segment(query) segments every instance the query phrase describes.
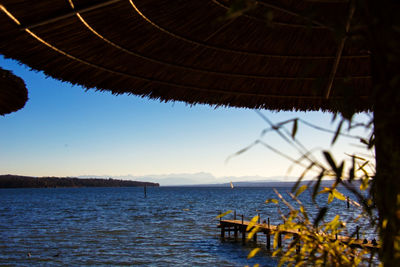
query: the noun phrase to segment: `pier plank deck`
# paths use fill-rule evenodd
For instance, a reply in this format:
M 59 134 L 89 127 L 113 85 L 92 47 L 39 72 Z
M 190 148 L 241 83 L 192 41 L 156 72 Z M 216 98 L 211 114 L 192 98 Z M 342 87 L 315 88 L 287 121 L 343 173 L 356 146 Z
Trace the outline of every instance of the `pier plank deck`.
M 220 220 L 220 224 L 218 226 L 221 230 L 221 237 L 224 237 L 225 232 L 229 233 L 233 231 L 235 234 L 235 238 L 237 238 L 237 232 L 242 232 L 242 241 L 244 242 L 246 230 L 251 221 L 237 220 Z M 375 244 L 370 240 L 366 240 L 353 238 L 346 236 L 337 235 L 335 238 L 332 238 L 332 241 L 338 240 L 343 243 L 348 244 L 352 247 L 361 248 L 367 248 L 371 250 L 375 250 L 379 249 L 379 244 Z M 259 226 L 259 232 L 267 235 L 267 248 L 270 248 L 270 235 L 275 233 L 278 229 L 278 226 L 265 223 L 257 223 L 252 227 Z M 284 235 L 293 235 L 293 236 L 305 234 L 305 233 L 300 232 L 296 229 L 280 229 L 279 232 Z M 252 231 L 250 229 L 248 232 Z

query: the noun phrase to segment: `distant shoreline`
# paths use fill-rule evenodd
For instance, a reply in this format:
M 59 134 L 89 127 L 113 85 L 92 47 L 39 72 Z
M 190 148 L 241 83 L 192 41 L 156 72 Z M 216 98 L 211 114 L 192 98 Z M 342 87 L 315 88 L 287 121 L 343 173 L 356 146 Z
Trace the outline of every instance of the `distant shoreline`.
M 9 175 L 0 175 L 0 188 L 69 188 L 92 187 L 142 187 L 146 186 L 151 187 L 159 187 L 158 183 L 135 181 L 124 180 L 120 180 L 109 178 L 110 179 L 88 178 L 64 177 L 36 177 L 13 175 L 7 174 Z
M 234 188 L 253 188 L 262 187 L 271 188 L 269 187 L 276 188 L 290 188 L 294 186 L 298 181 L 240 181 L 238 182 L 232 182 Z M 228 183 L 221 183 L 217 184 L 201 184 L 179 185 L 167 185 L 162 187 L 205 187 L 226 188 L 230 188 L 232 184 Z M 335 180 L 323 180 L 320 184 L 321 187 L 331 187 Z M 304 180 L 299 183 L 299 186 L 306 185 L 312 185 L 316 184 L 314 180 Z M 357 180 L 353 183 L 357 184 Z M 339 185 L 340 188 L 344 185 Z

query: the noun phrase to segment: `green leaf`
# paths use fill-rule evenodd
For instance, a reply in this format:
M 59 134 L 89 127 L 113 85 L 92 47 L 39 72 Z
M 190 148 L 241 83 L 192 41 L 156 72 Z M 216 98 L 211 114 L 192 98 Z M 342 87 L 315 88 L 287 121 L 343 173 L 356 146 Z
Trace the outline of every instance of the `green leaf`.
M 232 158 L 238 156 L 243 153 L 244 153 L 259 143 L 256 141 L 254 142 L 248 146 L 242 149 L 231 155 L 226 158 L 225 163 L 226 163 Z
M 355 176 L 355 164 L 356 164 L 355 160 L 355 156 L 353 154 L 352 159 L 352 166 L 349 171 L 349 182 L 352 182 L 354 180 Z
M 336 164 L 330 153 L 327 151 L 323 151 L 323 156 L 324 154 L 325 158 L 334 172 L 335 172 L 336 174 L 338 169 Z
M 344 121 L 344 119 L 342 119 L 339 124 L 336 131 L 331 143 L 332 146 L 336 141 L 338 137 L 340 134 L 341 129 Z
M 326 207 L 324 207 L 320 209 L 318 214 L 315 220 L 314 221 L 314 227 L 317 228 L 319 223 L 324 217 L 326 215 L 328 208 Z
M 323 169 L 317 178 L 317 181 L 315 185 L 314 184 L 314 188 L 312 196 L 313 201 L 315 201 L 315 196 L 316 198 L 320 185 L 321 181 L 324 175 L 325 170 Z
M 369 142 L 365 139 L 364 138 L 360 138 L 360 141 L 361 143 L 366 145 L 369 146 Z
M 221 214 L 220 213 L 217 217 L 216 215 L 216 219 L 222 218 L 223 217 L 232 212 L 232 210 L 229 210 L 225 212 Z
M 374 147 L 375 143 L 375 136 L 373 135 L 372 134 L 369 140 L 368 149 L 372 149 L 370 148 Z
M 308 171 L 314 166 L 315 166 L 315 162 L 312 162 L 303 172 L 296 182 L 292 189 L 292 192 L 294 192 L 298 187 L 300 183 Z
M 293 122 L 292 133 L 291 135 L 294 140 L 295 138 L 295 136 L 297 132 L 298 126 L 298 121 L 296 118 Z
M 247 259 L 250 259 L 254 257 L 261 249 L 260 248 L 256 248 L 251 251 L 250 252 L 247 257 Z
M 342 176 L 344 168 L 344 161 L 342 161 L 342 162 L 338 168 L 337 167 L 336 176 L 336 181 L 335 185 L 338 185 L 342 180 Z

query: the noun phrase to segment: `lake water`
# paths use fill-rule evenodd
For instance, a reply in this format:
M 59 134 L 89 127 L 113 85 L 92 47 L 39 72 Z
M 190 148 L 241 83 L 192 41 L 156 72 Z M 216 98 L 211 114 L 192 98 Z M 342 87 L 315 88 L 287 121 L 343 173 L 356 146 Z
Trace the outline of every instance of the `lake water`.
M 147 198 L 144 198 L 143 188 L 74 188 L 32 189 L 0 189 L 0 265 L 16 265 L 21 266 L 44 265 L 59 266 L 120 265 L 149 266 L 241 266 L 258 263 L 262 266 L 276 266 L 278 261 L 265 251 L 249 261 L 245 258 L 252 247 L 242 247 L 240 243 L 222 242 L 219 237 L 220 232 L 217 228 L 218 220 L 214 218 L 221 211 L 236 210 L 237 214 L 243 214 L 247 220 L 260 213 L 262 221 L 269 217 L 272 225 L 280 223 L 279 215 L 275 206 L 263 204 L 265 200 L 276 196 L 271 188 L 234 188 L 168 187 L 147 188 Z M 355 213 L 346 209 L 346 203 L 335 201 L 330 215 L 340 214 L 345 217 Z M 265 236 L 259 235 L 259 242 L 265 242 Z M 278 190 L 283 193 L 290 189 L 282 188 Z M 367 222 L 364 222 L 363 229 L 368 229 Z

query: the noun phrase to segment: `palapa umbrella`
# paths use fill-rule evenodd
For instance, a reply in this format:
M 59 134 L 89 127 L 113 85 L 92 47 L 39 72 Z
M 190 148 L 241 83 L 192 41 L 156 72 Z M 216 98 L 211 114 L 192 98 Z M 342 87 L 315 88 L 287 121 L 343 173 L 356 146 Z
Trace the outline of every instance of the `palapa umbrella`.
M 358 111 L 370 109 L 371 76 L 368 50 L 350 43 L 338 41 L 332 29 L 332 11 L 337 17 L 350 16 L 347 1 L 287 1 L 286 8 L 280 3 L 259 2 L 258 7 L 241 16 L 224 20 L 230 3 L 222 0 L 199 1 L 119 0 L 104 1 L 82 0 L 59 1 L 43 0 L 34 2 L 26 1 L 2 1 L 0 44 L 0 52 L 6 56 L 16 59 L 55 78 L 100 90 L 109 90 L 116 94 L 129 93 L 163 100 L 180 100 L 191 104 L 200 103 L 215 105 L 282 110 L 327 110 L 336 111 L 350 99 L 357 104 L 354 108 Z M 300 15 L 309 9 L 318 10 L 318 16 L 312 20 Z M 272 11 L 274 16 L 268 25 L 264 15 Z
M 318 110 L 349 113 L 360 111 L 374 111 L 377 167 L 374 190 L 381 221 L 387 228 L 381 228 L 382 247 L 380 256 L 389 265 L 395 262 L 394 238 L 400 235 L 400 214 L 395 205 L 400 188 L 396 177 L 400 171 L 400 123 L 398 79 L 399 57 L 394 36 L 400 27 L 398 22 L 399 4 L 389 0 L 376 1 L 330 0 L 264 0 L 255 2 L 250 0 L 207 0 L 199 1 L 177 0 L 36 0 L 0 0 L 0 53 L 23 63 L 57 79 L 99 90 L 108 90 L 116 94 L 128 93 L 166 101 L 184 101 L 190 104 L 203 103 L 212 105 L 280 110 Z
M 15 75 L 10 71 L 5 70 L 0 67 L 0 115 L 4 115 L 9 113 L 14 112 L 24 107 L 25 104 L 28 99 L 28 93 L 24 81 L 20 78 Z

